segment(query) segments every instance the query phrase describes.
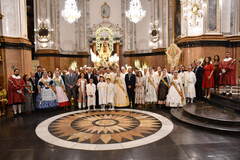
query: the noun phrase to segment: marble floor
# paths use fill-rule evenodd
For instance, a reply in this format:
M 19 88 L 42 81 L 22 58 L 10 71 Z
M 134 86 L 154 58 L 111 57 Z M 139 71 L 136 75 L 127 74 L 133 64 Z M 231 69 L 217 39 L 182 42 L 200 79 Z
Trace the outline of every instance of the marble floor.
M 35 128 L 43 121 L 51 117 L 64 113 L 63 111 L 58 111 L 35 113 L 7 120 L 0 120 L 0 160 L 86 160 L 153 160 L 240 160 L 240 135 L 231 133 L 222 132 L 203 129 L 184 124 L 174 119 L 171 115 L 168 109 L 159 109 L 153 108 L 148 110 L 159 114 L 171 120 L 174 124 L 174 128 L 170 134 L 159 140 L 149 144 L 132 148 L 118 150 L 104 151 L 90 151 L 64 148 L 47 143 L 40 139 L 35 132 Z
M 174 127 L 173 123 L 167 118 L 159 114 L 151 112 L 141 110 L 131 109 L 117 109 L 115 110 L 109 110 L 103 111 L 99 110 L 89 111 L 83 110 L 71 112 L 66 113 L 55 116 L 45 120 L 38 125 L 36 129 L 36 135 L 44 141 L 51 144 L 65 148 L 87 150 L 93 150 L 97 151 L 104 150 L 109 150 L 124 149 L 136 147 L 141 146 L 152 143 L 161 139 L 165 137 L 170 134 Z

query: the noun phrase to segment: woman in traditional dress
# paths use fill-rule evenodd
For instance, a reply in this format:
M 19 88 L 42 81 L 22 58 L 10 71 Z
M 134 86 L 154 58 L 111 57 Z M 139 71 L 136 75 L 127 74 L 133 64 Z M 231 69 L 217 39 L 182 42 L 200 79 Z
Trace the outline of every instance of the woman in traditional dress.
M 59 71 L 55 71 L 54 75 L 56 76 L 53 79 L 56 90 L 56 93 L 58 105 L 60 107 L 65 107 L 70 106 L 70 103 L 68 98 L 66 94 L 65 87 L 64 83 L 62 79 Z
M 37 107 L 38 109 L 42 109 L 53 108 L 57 106 L 57 98 L 55 92 L 54 93 L 55 88 L 54 83 L 52 79 L 48 77 L 48 73 L 45 71 L 44 70 L 42 78 L 39 80 L 38 85 L 38 89 L 40 92 L 40 101 L 38 106 Z
M 203 66 L 204 70 L 203 75 L 202 87 L 204 90 L 204 97 L 209 99 L 210 97 L 211 90 L 209 89 L 214 88 L 214 79 L 213 75 L 214 69 L 213 64 L 211 64 L 211 57 L 207 57 L 204 59 Z
M 129 100 L 126 87 L 125 80 L 125 79 L 121 77 L 120 72 L 118 72 L 115 78 L 115 84 L 114 82 L 115 88 L 115 92 L 114 103 L 116 107 L 125 107 L 129 106 Z
M 145 82 L 146 86 L 145 91 L 145 102 L 148 104 L 153 104 L 157 102 L 157 87 L 155 83 L 154 82 L 154 77 L 153 70 L 150 68 L 146 77 Z
M 178 76 L 178 71 L 174 71 L 173 73 L 173 77 L 170 83 L 170 87 L 168 93 L 166 101 L 166 105 L 170 107 L 182 107 L 185 103 L 184 89 L 182 83 L 181 77 Z
M 84 110 L 86 107 L 86 86 L 87 80 L 85 79 L 85 75 L 82 71 L 80 74 L 80 78 L 79 78 L 77 83 L 78 89 L 78 105 L 79 109 L 83 108 Z
M 158 87 L 158 105 L 159 103 L 160 107 L 164 107 L 165 105 L 168 92 L 170 84 L 169 84 L 170 82 L 168 81 L 170 81 L 168 76 L 167 74 L 167 70 L 165 69 L 163 69 L 161 78 L 160 79 Z
M 54 75 L 51 71 L 48 71 L 47 73 L 49 78 L 51 78 L 52 79 Z
M 136 81 L 135 96 L 135 104 L 140 105 L 144 105 L 145 103 L 145 92 L 144 90 L 145 86 L 145 82 L 141 71 L 137 71 L 136 77 Z
M 34 89 L 31 81 L 31 76 L 27 74 L 26 73 L 23 77 L 24 83 L 25 81 L 25 86 L 24 90 L 25 100 L 24 111 L 28 113 L 32 112 L 34 109 L 33 102 L 33 98 L 32 94 L 34 93 Z
M 185 95 L 187 103 L 193 103 L 193 100 L 196 96 L 196 92 L 195 88 L 196 78 L 195 74 L 192 70 L 192 68 L 190 65 L 188 68 L 188 72 L 187 70 L 184 74 L 184 79 L 185 83 L 184 81 L 185 86 L 184 84 L 185 91 Z

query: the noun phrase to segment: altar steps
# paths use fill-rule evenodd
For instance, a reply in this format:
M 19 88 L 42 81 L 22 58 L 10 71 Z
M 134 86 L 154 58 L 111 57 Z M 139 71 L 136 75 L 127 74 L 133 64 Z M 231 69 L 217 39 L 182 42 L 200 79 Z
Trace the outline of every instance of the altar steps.
M 171 109 L 171 112 L 172 116 L 181 121 L 188 124 L 209 129 L 232 132 L 240 132 L 240 114 L 237 113 L 231 110 L 220 108 L 212 105 L 204 104 L 191 104 L 181 108 L 176 108 Z

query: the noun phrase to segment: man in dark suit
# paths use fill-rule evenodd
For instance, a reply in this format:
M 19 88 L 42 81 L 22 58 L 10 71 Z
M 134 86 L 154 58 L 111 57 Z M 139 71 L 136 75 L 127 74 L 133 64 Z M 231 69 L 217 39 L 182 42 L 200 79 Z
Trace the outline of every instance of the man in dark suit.
M 36 107 L 36 102 L 37 92 L 36 94 L 37 89 L 37 85 L 35 79 L 35 74 L 33 73 L 29 74 L 31 75 L 30 81 L 32 85 L 33 89 L 34 92 L 32 93 L 33 103 L 34 107 Z
M 72 97 L 73 99 L 74 97 L 74 103 L 76 107 L 77 104 L 77 86 L 76 86 L 78 78 L 78 75 L 75 73 L 74 72 L 71 68 L 69 68 L 69 72 L 65 77 L 65 84 L 67 95 L 70 101 Z
M 128 68 L 128 72 L 125 76 L 125 81 L 127 89 L 127 91 L 130 103 L 130 107 L 133 107 L 135 103 L 135 93 L 136 77 L 134 73 L 133 75 L 133 70 L 132 68 Z
M 38 94 L 38 90 L 37 85 L 38 87 L 38 81 L 42 78 L 43 70 L 42 72 L 42 67 L 41 66 L 37 66 L 37 72 L 35 74 L 35 78 L 34 79 L 36 87 L 34 88 L 35 94 Z
M 203 100 L 203 96 L 202 83 L 203 72 L 203 68 L 201 64 L 201 61 L 198 61 L 197 64 L 196 69 L 195 67 L 194 72 L 196 76 L 196 81 L 195 85 L 196 93 L 196 100 L 201 101 Z
M 85 73 L 85 78 L 89 84 L 89 80 L 92 79 L 93 79 L 93 82 L 96 86 L 98 82 L 97 74 L 93 72 L 93 69 L 91 68 L 87 68 L 86 72 L 87 71 L 86 75 Z

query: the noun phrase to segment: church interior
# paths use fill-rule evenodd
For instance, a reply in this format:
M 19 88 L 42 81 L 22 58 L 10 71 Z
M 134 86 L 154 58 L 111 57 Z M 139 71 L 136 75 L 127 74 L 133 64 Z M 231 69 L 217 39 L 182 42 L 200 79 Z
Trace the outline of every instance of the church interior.
M 0 159 L 13 160 L 130 160 L 240 160 L 240 25 L 240 0 L 235 0 L 0 0 Z

